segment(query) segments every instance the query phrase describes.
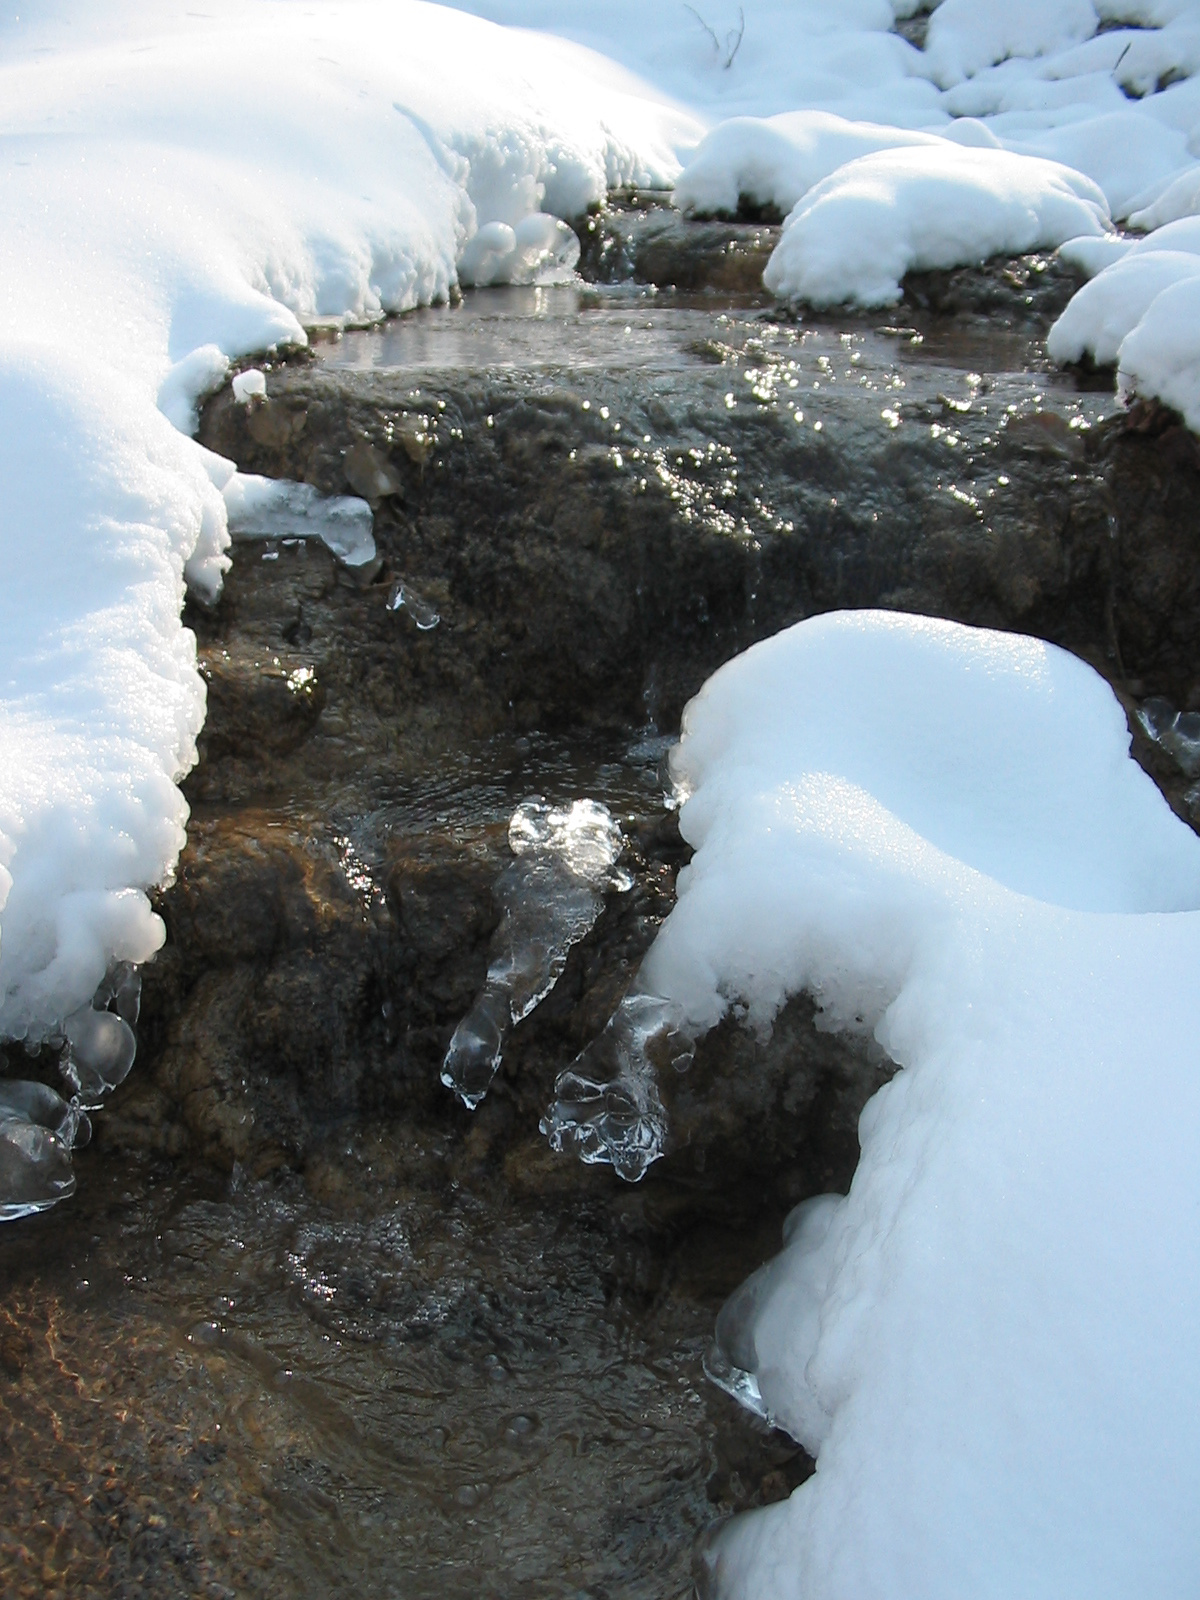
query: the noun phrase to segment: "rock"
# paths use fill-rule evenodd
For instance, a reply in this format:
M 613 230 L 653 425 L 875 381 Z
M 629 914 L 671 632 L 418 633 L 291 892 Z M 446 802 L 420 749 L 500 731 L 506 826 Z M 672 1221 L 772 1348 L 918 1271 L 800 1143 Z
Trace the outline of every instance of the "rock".
M 633 207 L 616 205 L 574 222 L 581 245 L 580 273 L 592 282 L 615 283 L 630 279 L 688 293 L 707 290 L 757 297 L 764 305 L 770 298 L 762 286 L 762 274 L 782 230 L 764 222 L 713 221 L 691 222 L 668 206 Z
M 534 1129 L 557 1073 L 604 1027 L 668 909 L 685 848 L 657 806 L 654 772 L 629 755 L 647 721 L 673 729 L 686 700 L 721 661 L 786 624 L 829 607 L 883 605 L 1038 633 L 1086 656 L 1132 705 L 1149 693 L 1197 705 L 1196 444 L 1167 416 L 1123 416 L 1109 399 L 1046 367 L 1038 340 L 1067 286 L 1059 271 L 1027 259 L 914 281 L 895 323 L 846 314 L 805 325 L 737 294 L 703 300 L 626 290 L 605 300 L 579 290 L 496 291 L 387 329 L 398 366 L 354 365 L 357 334 L 271 369 L 269 401 L 246 408 L 219 394 L 205 407 L 200 438 L 247 470 L 372 494 L 381 569 L 364 586 L 317 546 L 282 544 L 271 562 L 240 551 L 219 607 L 191 615 L 212 689 L 201 764 L 187 784 L 195 815 L 176 884 L 159 898 L 169 945 L 147 975 L 142 1062 L 101 1138 L 191 1148 L 223 1164 L 304 1163 L 347 1118 L 448 1132 L 460 1172 L 497 1174 L 523 1193 L 598 1192 L 672 1230 L 713 1202 L 751 1214 L 850 1179 L 858 1110 L 889 1069 L 857 1043 L 817 1033 L 805 1002 L 793 1001 L 766 1042 L 728 1022 L 703 1043 L 692 1071 L 666 1085 L 674 1147 L 635 1195 L 547 1155 Z M 545 1002 L 511 1034 L 491 1095 L 472 1120 L 437 1082 L 445 1044 L 483 982 L 510 810 L 549 784 L 559 799 L 589 793 L 624 817 L 636 887 L 613 899 Z M 680 281 L 689 250 L 714 270 L 713 234 L 663 213 L 630 212 L 596 220 Z M 385 604 L 398 579 L 430 598 L 443 621 L 423 634 Z M 713 224 L 741 261 L 771 239 L 761 226 Z M 1144 737 L 1135 747 L 1184 815 L 1188 793 Z M 409 329 L 425 359 L 439 336 L 448 359 L 436 369 L 402 363 Z M 501 366 L 459 364 L 482 338 Z

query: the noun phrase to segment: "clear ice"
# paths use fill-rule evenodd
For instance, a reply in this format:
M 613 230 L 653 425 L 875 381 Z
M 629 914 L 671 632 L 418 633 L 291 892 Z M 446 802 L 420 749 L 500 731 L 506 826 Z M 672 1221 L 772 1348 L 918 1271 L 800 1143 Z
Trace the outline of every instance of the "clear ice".
M 523 801 L 511 818 L 507 840 L 515 858 L 499 877 L 494 893 L 503 914 L 492 943 L 486 982 L 479 998 L 452 1036 L 440 1078 L 472 1111 L 481 1102 L 498 1068 L 507 1031 L 528 1015 L 552 989 L 565 965 L 570 948 L 589 933 L 603 908 L 605 892 L 628 890 L 633 880 L 618 864 L 624 841 L 619 826 L 605 806 L 591 800 L 577 800 L 571 806 L 553 807 L 540 797 Z
M 375 559 L 376 549 L 373 533 L 373 513 L 367 501 L 353 496 L 322 496 L 312 485 L 286 480 L 276 480 L 252 474 L 233 473 L 223 489 L 230 533 L 236 538 L 318 538 L 346 565 L 357 568 Z
M 500 221 L 483 225 L 466 245 L 459 259 L 458 272 L 461 284 L 482 287 L 495 284 L 514 284 L 561 279 L 572 272 L 580 257 L 580 241 L 566 223 L 545 213 L 534 213 L 512 227 Z
M 58 1070 L 73 1093 L 68 1101 L 46 1085 L 34 1081 L 0 1079 L 0 1222 L 13 1220 L 48 1209 L 73 1193 L 75 1186 L 70 1154 L 90 1140 L 91 1126 L 87 1112 L 97 1108 L 108 1093 L 127 1077 L 136 1053 L 135 1027 L 140 1010 L 141 980 L 135 966 L 120 962 L 109 972 L 90 1003 L 68 1016 L 57 1039 L 62 1051 Z
M 539 1125 L 554 1151 L 573 1150 L 585 1164 L 609 1164 L 621 1178 L 636 1183 L 665 1151 L 667 1116 L 658 1088 L 659 1073 L 668 1066 L 683 1072 L 694 1059 L 695 1039 L 678 1004 L 636 987 L 624 997 L 603 1031 L 556 1080 L 554 1100 Z
M 392 586 L 387 603 L 387 608 L 391 611 L 406 610 L 417 628 L 422 631 L 428 631 L 437 627 L 441 620 L 440 615 L 433 605 L 402 580 Z
M 49 1208 L 74 1192 L 75 1178 L 71 1168 L 71 1148 L 86 1143 L 91 1131 L 87 1116 L 75 1102 L 67 1102 L 45 1084 L 21 1080 L 0 1080 L 0 1221 L 11 1221 Z
M 703 1363 L 706 1376 L 746 1409 L 764 1420 L 770 1420 L 757 1379 L 758 1357 L 754 1339 L 754 1326 L 765 1294 L 772 1282 L 773 1262 L 768 1262 L 749 1277 L 725 1302 L 717 1318 L 713 1339 Z
M 1144 702 L 1136 714 L 1139 722 L 1149 737 L 1174 758 L 1179 767 L 1186 776 L 1193 778 L 1200 776 L 1200 712 L 1177 712 L 1170 702 L 1160 697 L 1152 697 Z

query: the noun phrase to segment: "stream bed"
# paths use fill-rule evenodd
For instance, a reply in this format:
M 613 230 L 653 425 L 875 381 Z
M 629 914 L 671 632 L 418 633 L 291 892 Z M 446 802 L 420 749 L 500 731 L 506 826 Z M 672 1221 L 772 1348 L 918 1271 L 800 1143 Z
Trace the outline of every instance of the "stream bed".
M 1073 285 L 1037 257 L 915 282 L 888 316 L 790 317 L 753 289 L 770 230 L 686 226 L 636 211 L 592 231 L 582 264 L 599 282 L 488 291 L 265 363 L 266 394 L 209 401 L 199 437 L 246 470 L 372 501 L 377 559 L 353 572 L 317 543 L 281 538 L 241 543 L 217 608 L 187 607 L 210 695 L 200 763 L 184 784 L 193 816 L 176 880 L 155 898 L 169 939 L 145 972 L 138 1061 L 77 1158 L 74 1200 L 0 1231 L 0 1591 L 15 1596 L 684 1597 L 692 1592 L 692 1543 L 717 1517 L 787 1495 L 813 1468 L 793 1442 L 758 1425 L 702 1375 L 721 1302 L 774 1249 L 791 1205 L 850 1183 L 860 1108 L 894 1068 L 878 1053 L 814 1029 L 808 1001 L 791 1001 L 766 1040 L 727 1020 L 661 1085 L 671 1136 L 640 1184 L 551 1152 L 538 1129 L 558 1075 L 596 1038 L 632 983 L 690 853 L 664 794 L 664 760 L 686 701 L 724 659 L 803 616 L 840 606 L 884 605 L 1042 634 L 1090 659 L 1130 709 L 1136 753 L 1186 816 L 1187 782 L 1131 715 L 1148 696 L 1181 712 L 1199 711 L 1196 445 L 1168 415 L 1123 413 L 1107 377 L 1050 370 L 1039 341 Z M 516 813 L 583 802 L 608 808 L 623 847 L 550 992 L 505 1035 L 501 1064 L 478 1111 L 468 1111 L 440 1080 L 447 1049 L 495 963 Z M 7 1071 L 54 1081 L 53 1061 L 8 1048 Z

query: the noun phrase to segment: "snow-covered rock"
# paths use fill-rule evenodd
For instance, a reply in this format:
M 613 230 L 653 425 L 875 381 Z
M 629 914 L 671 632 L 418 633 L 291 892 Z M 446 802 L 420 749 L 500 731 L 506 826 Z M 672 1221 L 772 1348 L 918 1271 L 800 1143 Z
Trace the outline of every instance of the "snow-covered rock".
M 899 300 L 901 279 L 910 270 L 956 266 L 1000 253 L 1014 254 L 1058 245 L 1083 234 L 1103 235 L 1108 224 L 1108 210 L 1100 189 L 1080 174 L 1054 163 L 999 150 L 968 148 L 943 140 L 931 145 L 885 150 L 850 161 L 808 192 L 788 217 L 782 237 L 764 273 L 764 283 L 776 295 L 822 305 L 849 302 L 871 307 Z
M 708 1550 L 720 1595 L 758 1600 L 895 1597 L 1185 1595 L 1200 1577 L 1200 1541 L 1190 1509 L 1200 1491 L 1200 1370 L 1193 1339 L 1200 1308 L 1200 1051 L 1191 1022 L 1191 977 L 1200 958 L 1200 844 L 1129 757 L 1126 718 L 1106 685 L 1082 662 L 1035 640 L 862 611 L 813 618 L 750 650 L 718 672 L 688 709 L 674 769 L 685 795 L 680 827 L 696 852 L 641 977 L 702 1030 L 738 1003 L 762 1026 L 801 988 L 818 998 L 823 1026 L 873 1035 L 903 1068 L 863 1111 L 861 1161 L 848 1197 L 811 1202 L 793 1219 L 783 1253 L 750 1283 L 719 1324 L 729 1356 L 758 1387 L 764 1410 L 819 1455 L 816 1475 L 783 1504 L 734 1520 Z

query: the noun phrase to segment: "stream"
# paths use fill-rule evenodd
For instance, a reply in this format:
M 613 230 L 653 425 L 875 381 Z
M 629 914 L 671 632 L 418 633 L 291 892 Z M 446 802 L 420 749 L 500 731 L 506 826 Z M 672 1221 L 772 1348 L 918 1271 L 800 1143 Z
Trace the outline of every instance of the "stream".
M 1170 717 L 1200 709 L 1191 672 L 1200 608 L 1190 553 L 1200 504 L 1194 443 L 1167 417 L 1126 418 L 1108 377 L 1051 370 L 1040 340 L 1074 284 L 1040 257 L 917 280 L 890 314 L 795 320 L 754 289 L 770 229 L 681 223 L 638 208 L 612 213 L 585 241 L 586 282 L 491 290 L 263 362 L 266 395 L 225 390 L 206 405 L 199 438 L 241 469 L 371 501 L 377 558 L 351 569 L 318 542 L 281 537 L 241 541 L 219 605 L 187 605 L 210 695 L 200 763 L 184 784 L 193 817 L 176 881 L 156 895 L 169 940 L 145 972 L 136 1064 L 74 1159 L 79 1191 L 64 1206 L 0 1229 L 0 1591 L 15 1596 L 576 1597 L 670 1600 L 692 1594 L 692 1545 L 717 1518 L 788 1495 L 813 1463 L 706 1380 L 702 1364 L 722 1302 L 774 1249 L 791 1205 L 850 1183 L 860 1108 L 894 1069 L 880 1053 L 814 1030 L 808 1001 L 791 1001 L 768 1040 L 725 1022 L 662 1084 L 667 1141 L 640 1183 L 551 1151 L 539 1129 L 558 1077 L 601 1033 L 633 982 L 687 860 L 664 764 L 685 702 L 723 660 L 803 616 L 841 606 L 883 605 L 1042 634 L 1090 659 L 1130 709 L 1136 754 L 1189 818 L 1187 776 L 1132 714 L 1149 698 Z M 609 850 L 587 887 L 521 852 L 566 814 L 601 820 Z M 491 1054 L 456 1081 L 447 1052 L 482 993 L 516 994 Z M 7 1048 L 7 1072 L 56 1082 L 53 1059 Z M 476 1111 L 459 1102 L 453 1082 L 483 1087 Z M 571 892 L 552 939 L 547 897 Z

